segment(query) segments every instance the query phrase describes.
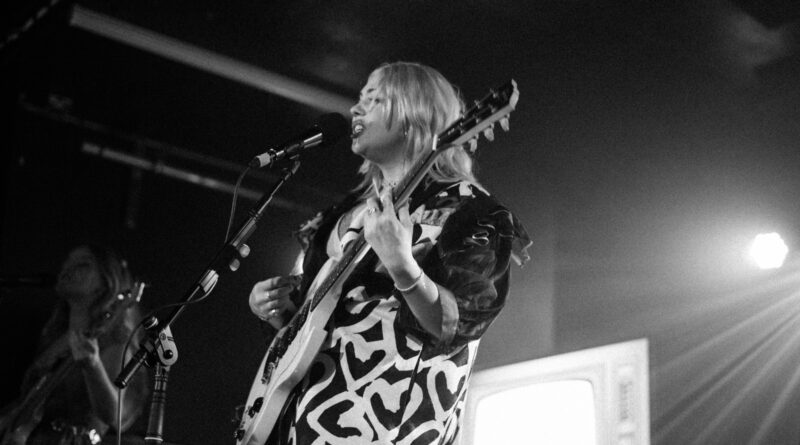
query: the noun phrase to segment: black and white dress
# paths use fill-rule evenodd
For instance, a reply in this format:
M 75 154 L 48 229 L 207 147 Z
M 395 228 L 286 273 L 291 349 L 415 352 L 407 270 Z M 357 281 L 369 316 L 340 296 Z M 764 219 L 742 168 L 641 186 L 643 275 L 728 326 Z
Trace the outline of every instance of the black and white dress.
M 439 184 L 417 192 L 411 199 L 412 219 L 414 223 L 413 254 L 430 279 L 453 292 L 454 298 L 442 295 L 443 337 L 438 341 L 420 326 L 384 268 L 377 260 L 362 262 L 345 285 L 342 298 L 330 321 L 327 340 L 302 383 L 297 386 L 269 443 L 302 445 L 409 444 L 451 444 L 457 436 L 468 381 L 478 348 L 479 339 L 504 306 L 509 284 L 509 260 L 523 255 L 529 241 L 524 230 L 510 212 L 477 186 L 464 182 L 445 185 Z M 299 234 L 305 245 L 304 277 L 301 295 L 310 295 L 347 243 L 360 231 L 362 206 L 354 195 L 341 205 L 330 209 L 305 225 Z M 341 225 L 344 214 L 350 225 Z

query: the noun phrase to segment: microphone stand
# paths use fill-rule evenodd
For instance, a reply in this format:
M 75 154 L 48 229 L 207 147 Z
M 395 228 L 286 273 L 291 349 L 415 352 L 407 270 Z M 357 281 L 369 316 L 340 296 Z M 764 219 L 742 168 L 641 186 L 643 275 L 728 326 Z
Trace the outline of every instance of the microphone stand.
M 297 170 L 300 164 L 299 157 L 295 156 L 291 165 L 284 168 L 282 176 L 269 193 L 265 194 L 249 211 L 249 218 L 242 224 L 237 232 L 217 253 L 203 273 L 189 290 L 185 293 L 181 304 L 172 311 L 161 328 L 159 334 L 154 338 L 148 337 L 123 368 L 113 383 L 120 388 L 126 387 L 137 370 L 143 365 L 151 367 L 156 363 L 156 356 L 159 346 L 169 327 L 185 309 L 186 305 L 210 294 L 216 285 L 221 274 L 238 270 L 241 260 L 249 255 L 250 249 L 246 242 L 257 227 L 257 223 L 275 194 Z M 166 377 L 164 377 L 164 388 L 166 385 Z
M 158 359 L 156 363 L 153 392 L 151 402 L 146 433 L 144 441 L 145 445 L 161 445 L 163 441 L 163 434 L 164 414 L 166 399 L 166 393 L 169 371 L 171 366 L 177 361 L 178 355 L 176 346 L 169 327 L 167 325 L 159 334 L 157 353 Z

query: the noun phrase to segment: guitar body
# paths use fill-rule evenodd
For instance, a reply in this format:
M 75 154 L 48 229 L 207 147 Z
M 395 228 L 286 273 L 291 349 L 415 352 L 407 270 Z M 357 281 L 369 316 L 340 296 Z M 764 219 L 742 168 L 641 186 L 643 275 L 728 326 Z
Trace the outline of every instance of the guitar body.
M 42 375 L 20 401 L 14 404 L 14 408 L 0 420 L 0 445 L 24 445 L 30 435 L 41 421 L 43 414 L 43 407 L 52 391 L 75 366 L 75 362 L 69 359 L 63 359 L 49 372 Z
M 74 367 L 74 361 L 67 359 L 63 359 L 49 372 L 42 375 L 20 401 L 12 405 L 14 408 L 2 416 L 0 423 L 0 445 L 24 445 L 33 431 L 41 421 L 43 414 L 43 407 L 52 391 Z
M 275 363 L 275 354 L 280 345 L 284 343 L 291 329 L 287 326 L 278 331 L 261 363 L 250 390 L 239 428 L 236 433 L 237 444 L 250 445 L 263 445 L 278 421 L 284 406 L 292 390 L 303 379 L 321 348 L 328 334 L 325 327 L 339 299 L 340 291 L 338 287 L 330 291 L 336 293 L 327 298 L 312 312 L 295 337 L 288 345 L 277 363 Z
M 306 336 L 301 343 L 293 345 L 278 365 L 272 372 L 271 378 L 267 381 L 263 378 L 268 361 L 268 355 L 263 359 L 257 375 L 252 384 L 241 426 L 242 436 L 237 442 L 248 445 L 261 445 L 265 443 L 275 425 L 292 390 L 301 381 L 323 343 L 327 334 L 324 329 L 310 328 L 302 335 Z

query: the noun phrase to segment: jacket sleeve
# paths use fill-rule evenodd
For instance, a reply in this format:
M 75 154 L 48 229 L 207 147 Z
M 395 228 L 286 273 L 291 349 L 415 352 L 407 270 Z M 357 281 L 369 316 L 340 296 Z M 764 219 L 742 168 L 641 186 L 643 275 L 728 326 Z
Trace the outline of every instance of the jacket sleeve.
M 445 222 L 436 245 L 421 262 L 421 266 L 431 279 L 450 292 L 439 292 L 443 315 L 442 338 L 436 339 L 421 327 L 406 304 L 402 303 L 398 317 L 398 323 L 411 334 L 423 340 L 425 344 L 433 347 L 438 354 L 457 349 L 469 342 L 480 338 L 504 307 L 509 288 L 510 260 L 516 253 L 523 257 L 529 241 L 524 229 L 512 213 L 490 197 L 483 195 L 468 200 L 455 211 Z M 402 294 L 397 292 L 398 298 L 402 300 Z

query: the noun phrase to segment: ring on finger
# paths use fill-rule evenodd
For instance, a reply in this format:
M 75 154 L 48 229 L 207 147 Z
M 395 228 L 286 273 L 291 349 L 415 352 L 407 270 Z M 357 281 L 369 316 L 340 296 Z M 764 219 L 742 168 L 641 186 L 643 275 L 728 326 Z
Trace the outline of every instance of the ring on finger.
M 367 210 L 367 213 L 371 215 L 372 214 L 374 214 L 377 210 L 377 209 L 373 207 L 369 207 Z
M 279 311 L 277 308 L 276 309 L 272 309 L 266 312 L 263 316 L 259 316 L 259 318 L 263 321 L 268 321 L 268 320 L 273 318 L 278 315 Z

